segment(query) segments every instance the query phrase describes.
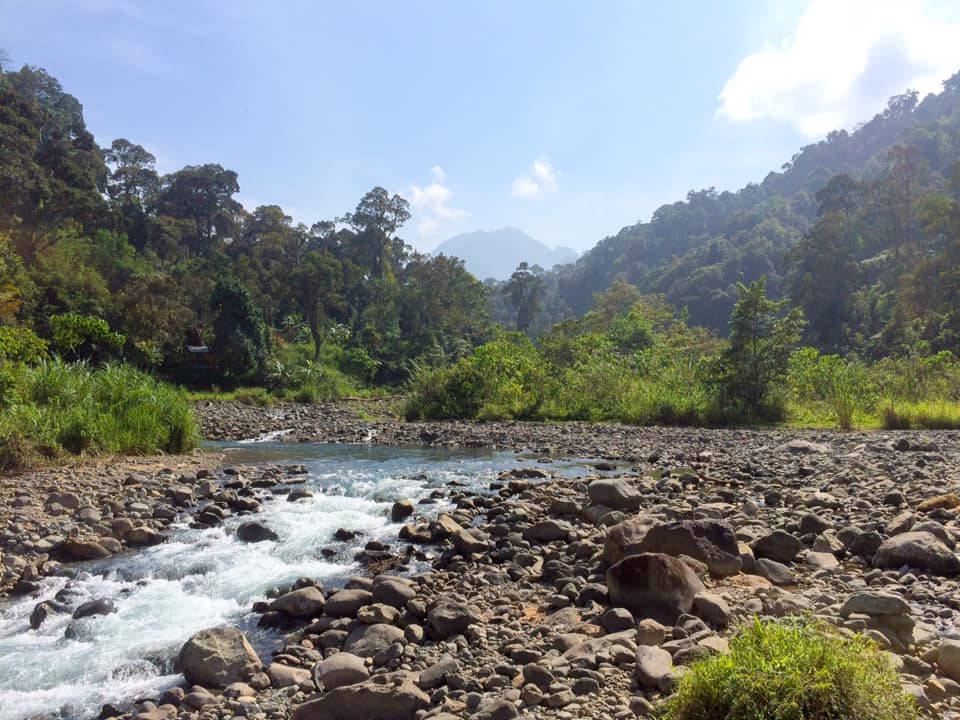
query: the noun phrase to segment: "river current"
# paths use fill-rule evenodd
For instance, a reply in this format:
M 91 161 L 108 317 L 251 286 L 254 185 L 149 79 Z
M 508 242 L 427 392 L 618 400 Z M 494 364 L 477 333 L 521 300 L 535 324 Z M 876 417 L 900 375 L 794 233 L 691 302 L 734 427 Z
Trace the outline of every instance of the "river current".
M 299 445 L 268 442 L 225 446 L 228 462 L 236 465 L 275 462 L 305 464 L 313 497 L 290 503 L 282 496 L 266 503 L 257 515 L 231 518 L 220 528 L 190 529 L 187 516 L 171 528 L 165 543 L 98 562 L 72 565 L 68 577 L 45 577 L 41 594 L 0 604 L 0 720 L 18 720 L 40 714 L 71 720 L 97 718 L 104 703 L 122 703 L 153 696 L 182 680 L 172 663 L 185 639 L 202 628 L 229 624 L 244 628 L 266 662 L 276 636 L 257 628 L 249 607 L 269 589 L 305 576 L 322 579 L 326 587 L 336 587 L 361 569 L 352 559 L 357 549 L 372 538 L 395 543 L 399 525 L 389 522 L 390 507 L 398 499 L 424 500 L 435 490 L 457 482 L 469 489 L 484 489 L 502 470 L 534 462 L 506 453 L 341 445 Z M 50 616 L 37 631 L 29 627 L 29 616 L 37 603 L 52 598 L 70 582 L 72 606 L 98 597 L 115 600 L 117 613 L 75 621 L 67 614 Z M 244 544 L 233 536 L 236 525 L 254 517 L 279 534 L 279 541 Z M 339 528 L 365 531 L 353 544 L 336 543 L 332 535 Z M 445 507 L 443 500 L 419 508 L 427 516 Z M 336 557 L 324 558 L 319 551 L 326 546 L 339 548 Z M 574 463 L 553 469 L 575 470 Z

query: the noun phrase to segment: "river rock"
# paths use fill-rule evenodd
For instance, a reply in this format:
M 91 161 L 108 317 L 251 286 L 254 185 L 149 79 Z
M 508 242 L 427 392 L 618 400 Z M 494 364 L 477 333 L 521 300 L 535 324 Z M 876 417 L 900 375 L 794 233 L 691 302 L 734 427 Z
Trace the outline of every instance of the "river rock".
M 318 687 L 328 691 L 344 686 L 362 682 L 369 678 L 369 673 L 362 658 L 350 652 L 338 652 L 326 659 L 319 662 L 314 666 L 313 675 L 314 682 Z
M 301 619 L 307 619 L 318 616 L 324 611 L 325 601 L 322 591 L 318 587 L 309 586 L 285 594 L 273 601 L 270 606 L 271 610 L 282 612 L 291 617 Z
M 73 619 L 80 619 L 94 616 L 111 614 L 117 612 L 115 604 L 111 599 L 105 598 L 100 598 L 83 603 L 76 609 L 72 615 Z
M 441 641 L 450 637 L 463 634 L 472 623 L 479 622 L 480 618 L 476 611 L 465 603 L 450 599 L 441 599 L 434 604 L 428 612 L 428 627 L 432 635 Z
M 606 579 L 612 606 L 626 607 L 638 618 L 651 618 L 670 625 L 674 624 L 679 616 L 690 611 L 695 595 L 705 588 L 688 565 L 679 559 L 660 553 L 645 553 L 626 557 L 607 570 Z
M 126 538 L 127 543 L 132 546 L 152 546 L 163 542 L 163 535 L 156 530 L 147 526 L 142 525 L 133 528 L 127 533 Z
M 951 577 L 960 574 L 960 562 L 954 552 L 935 536 L 927 532 L 907 532 L 889 538 L 883 542 L 877 551 L 873 562 L 874 566 L 880 568 L 897 568 L 904 566 L 922 569 L 936 575 Z
M 260 521 L 249 521 L 239 525 L 236 532 L 237 538 L 245 542 L 249 542 L 253 543 L 267 541 L 278 541 L 279 535 Z
M 863 590 L 854 593 L 846 598 L 840 610 L 841 617 L 846 618 L 855 613 L 860 613 L 870 615 L 910 614 L 911 609 L 909 603 L 902 597 L 890 592 L 879 590 Z
M 588 487 L 588 495 L 592 505 L 603 505 L 615 510 L 634 511 L 640 508 L 643 496 L 640 491 L 630 484 L 626 478 L 607 478 L 592 481 Z
M 742 563 L 736 537 L 732 529 L 727 523 L 713 520 L 686 520 L 652 526 L 639 544 L 639 552 L 663 553 L 675 556 L 686 555 L 705 563 L 713 577 L 726 577 L 740 572 Z
M 946 640 L 939 646 L 938 657 L 938 669 L 941 674 L 957 682 L 960 682 L 960 640 Z
M 524 529 L 522 533 L 524 539 L 537 542 L 548 542 L 571 539 L 574 531 L 570 523 L 566 521 L 553 519 L 547 519 L 531 527 Z
M 794 561 L 802 546 L 801 541 L 795 536 L 783 530 L 777 529 L 751 543 L 751 548 L 756 559 L 767 558 L 782 563 L 788 563 Z
M 394 643 L 402 642 L 404 638 L 404 631 L 396 626 L 381 624 L 362 625 L 350 632 L 345 641 L 342 650 L 360 657 L 372 657 Z
M 291 720 L 401 720 L 413 720 L 418 711 L 426 709 L 430 704 L 430 698 L 416 686 L 414 674 L 399 672 L 377 675 L 364 682 L 342 686 L 328 692 L 318 699 L 309 701 L 299 706 L 291 716 Z
M 372 602 L 385 604 L 401 610 L 408 601 L 416 597 L 416 591 L 409 585 L 401 579 L 387 576 L 381 576 L 374 579 L 372 587 Z
M 70 561 L 77 561 L 99 559 L 110 557 L 111 553 L 98 542 L 91 540 L 68 540 L 60 546 L 60 552 L 63 559 Z
M 260 660 L 242 632 L 234 628 L 223 627 L 203 630 L 193 635 L 183 646 L 179 654 L 179 662 L 187 682 L 211 688 L 223 688 L 232 683 L 246 681 L 253 675 L 261 671 L 262 667 Z
M 370 591 L 362 589 L 345 589 L 337 592 L 330 596 L 326 601 L 325 610 L 325 614 L 331 617 L 355 617 L 358 610 L 372 601 L 373 595 Z
M 46 619 L 51 616 L 58 613 L 57 607 L 49 602 L 41 602 L 36 605 L 30 616 L 29 621 L 30 627 L 35 630 L 39 628 Z
M 413 514 L 415 509 L 414 504 L 409 500 L 402 500 L 394 503 L 391 509 L 391 522 L 401 522 L 405 519 Z
M 277 688 L 292 687 L 290 686 L 300 687 L 312 685 L 312 678 L 310 670 L 288 666 L 281 663 L 274 662 L 269 665 L 266 672 L 271 682 L 271 686 Z
M 639 685 L 645 688 L 666 690 L 675 681 L 677 676 L 672 664 L 671 654 L 662 648 L 646 645 L 639 645 L 636 652 L 636 664 L 634 675 Z
M 614 525 L 608 529 L 604 547 L 604 559 L 611 565 L 630 555 L 634 555 L 642 552 L 641 545 L 644 539 L 652 527 L 659 523 L 656 519 L 647 515 L 639 515 Z

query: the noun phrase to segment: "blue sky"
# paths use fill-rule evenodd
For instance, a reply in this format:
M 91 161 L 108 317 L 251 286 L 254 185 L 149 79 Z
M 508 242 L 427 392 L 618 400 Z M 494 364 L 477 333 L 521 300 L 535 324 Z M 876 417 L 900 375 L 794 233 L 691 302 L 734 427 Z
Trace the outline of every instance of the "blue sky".
M 913 0 L 727 0 L 719 2 L 427 0 L 349 2 L 202 0 L 0 0 L 0 44 L 15 67 L 27 63 L 44 67 L 84 104 L 86 122 L 102 146 L 122 136 L 155 153 L 161 172 L 213 161 L 239 172 L 243 205 L 277 204 L 306 224 L 344 214 L 370 188 L 379 184 L 410 199 L 414 216 L 400 235 L 425 251 L 457 232 L 517 225 L 545 243 L 583 250 L 627 224 L 647 219 L 655 208 L 702 187 L 735 189 L 780 167 L 798 148 L 838 126 L 849 127 L 881 110 L 887 97 L 911 86 L 928 93 L 960 66 L 960 3 Z

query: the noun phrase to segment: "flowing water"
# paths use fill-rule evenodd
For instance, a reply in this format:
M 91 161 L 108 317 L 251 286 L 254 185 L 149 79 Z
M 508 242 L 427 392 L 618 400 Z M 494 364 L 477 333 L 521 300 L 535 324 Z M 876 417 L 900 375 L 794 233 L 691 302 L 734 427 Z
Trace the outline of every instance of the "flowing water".
M 279 496 L 256 515 L 229 519 L 223 528 L 189 529 L 186 519 L 172 527 L 164 544 L 100 562 L 71 566 L 72 577 L 45 578 L 42 594 L 0 604 L 0 720 L 18 720 L 42 713 L 67 720 L 95 718 L 105 703 L 120 703 L 154 695 L 181 680 L 172 663 L 183 642 L 199 629 L 227 624 L 244 627 L 265 658 L 276 637 L 257 628 L 248 608 L 269 589 L 304 576 L 322 579 L 327 587 L 335 587 L 360 569 L 351 559 L 358 546 L 372 538 L 394 543 L 399 526 L 389 521 L 389 511 L 395 499 L 426 499 L 433 491 L 458 481 L 470 489 L 482 489 L 504 469 L 531 462 L 503 453 L 334 445 L 295 445 L 268 442 L 231 448 L 230 463 L 303 463 L 314 497 L 292 503 Z M 90 599 L 111 598 L 116 602 L 117 613 L 75 621 L 68 614 L 52 615 L 35 631 L 28 626 L 33 606 L 67 588 L 71 607 Z M 280 534 L 277 542 L 242 544 L 232 534 L 237 524 L 254 516 Z M 334 558 L 323 558 L 319 549 L 336 545 L 332 535 L 340 527 L 366 532 Z M 583 467 L 572 463 L 552 468 L 570 472 Z M 443 504 L 421 506 L 436 513 Z

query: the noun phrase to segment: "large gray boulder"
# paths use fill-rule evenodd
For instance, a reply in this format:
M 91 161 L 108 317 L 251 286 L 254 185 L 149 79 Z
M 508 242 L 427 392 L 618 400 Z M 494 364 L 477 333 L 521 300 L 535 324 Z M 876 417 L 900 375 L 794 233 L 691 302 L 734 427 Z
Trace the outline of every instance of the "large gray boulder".
M 802 546 L 800 539 L 790 533 L 780 529 L 776 530 L 754 541 L 750 546 L 756 559 L 765 558 L 782 563 L 788 563 L 794 561 Z
M 950 577 L 960 575 L 960 562 L 955 553 L 933 534 L 926 532 L 905 532 L 889 538 L 882 543 L 875 554 L 873 564 L 879 568 L 897 568 L 904 566 L 925 570 L 935 575 Z
M 372 602 L 373 596 L 370 591 L 362 589 L 342 589 L 326 599 L 325 614 L 331 617 L 355 617 L 358 610 L 362 607 Z
M 349 652 L 339 652 L 319 662 L 314 666 L 313 673 L 314 684 L 318 687 L 328 691 L 341 687 L 365 681 L 369 678 L 369 672 L 362 658 Z
M 371 657 L 395 643 L 404 641 L 404 631 L 400 628 L 382 623 L 376 623 L 368 625 L 363 625 L 350 632 L 345 641 L 342 650 L 360 657 Z
M 430 698 L 415 683 L 415 675 L 401 672 L 376 675 L 364 682 L 342 686 L 328 692 L 318 699 L 300 705 L 291 716 L 291 720 L 413 720 L 417 712 L 430 706 Z
M 616 510 L 634 511 L 640 508 L 642 501 L 642 494 L 624 478 L 606 478 L 592 481 L 588 487 L 588 493 L 591 505 L 603 505 Z
M 651 528 L 660 522 L 649 515 L 638 515 L 610 527 L 607 532 L 604 550 L 604 558 L 608 564 L 613 564 L 628 556 L 644 552 L 641 548 L 643 541 Z
M 183 646 L 179 654 L 179 662 L 187 682 L 191 685 L 200 685 L 207 688 L 223 688 L 232 683 L 245 681 L 262 669 L 261 661 L 241 631 L 234 628 L 221 627 L 203 630 L 193 635 Z
M 689 566 L 680 559 L 661 553 L 645 553 L 628 556 L 607 569 L 606 578 L 611 604 L 616 607 L 627 607 L 638 619 L 651 618 L 667 625 L 674 625 L 681 614 L 687 613 L 692 609 L 694 597 L 705 588 Z
M 726 577 L 740 572 L 742 565 L 737 539 L 732 529 L 727 523 L 714 520 L 686 520 L 653 526 L 639 544 L 639 552 L 663 553 L 675 556 L 688 555 L 706 564 L 713 577 Z
M 279 597 L 271 603 L 270 609 L 281 612 L 293 618 L 306 619 L 317 617 L 324 612 L 325 601 L 323 593 L 319 588 L 311 586 L 289 592 Z
M 444 640 L 450 637 L 463 634 L 471 624 L 478 622 L 480 618 L 475 609 L 465 603 L 450 599 L 441 599 L 434 604 L 428 612 L 428 628 L 431 634 L 435 639 Z

